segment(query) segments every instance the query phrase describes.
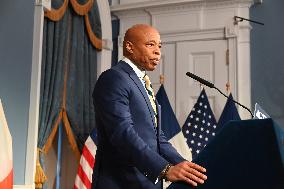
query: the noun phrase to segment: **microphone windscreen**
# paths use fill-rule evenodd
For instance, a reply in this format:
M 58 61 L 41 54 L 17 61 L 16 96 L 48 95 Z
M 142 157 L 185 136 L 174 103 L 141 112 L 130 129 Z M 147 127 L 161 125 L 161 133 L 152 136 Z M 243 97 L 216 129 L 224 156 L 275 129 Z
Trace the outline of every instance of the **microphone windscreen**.
M 194 79 L 202 84 L 203 84 L 211 88 L 214 88 L 214 84 L 208 81 L 201 78 L 194 74 L 190 72 L 187 72 L 186 75 Z

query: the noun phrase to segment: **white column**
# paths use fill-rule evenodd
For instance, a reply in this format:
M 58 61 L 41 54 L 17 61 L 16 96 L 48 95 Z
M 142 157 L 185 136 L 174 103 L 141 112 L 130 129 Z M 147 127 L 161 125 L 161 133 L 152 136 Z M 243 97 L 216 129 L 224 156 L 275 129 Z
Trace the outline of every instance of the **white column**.
M 238 23 L 239 29 L 238 35 L 237 50 L 237 75 L 238 101 L 249 108 L 251 108 L 251 79 L 250 58 L 250 33 L 251 27 L 249 22 L 245 21 Z M 249 18 L 249 5 L 246 6 L 239 9 L 239 14 L 240 16 L 245 18 Z M 250 113 L 248 111 L 243 108 L 239 108 L 239 112 L 242 119 L 250 119 L 251 117 Z
M 103 41 L 103 45 L 102 50 L 98 53 L 97 64 L 97 77 L 104 71 L 110 68 L 111 67 L 112 47 L 112 32 L 111 19 L 110 10 L 109 6 L 108 1 L 104 0 L 102 1 L 97 1 L 100 17 L 101 23 L 102 37 Z
M 39 113 L 40 91 L 41 68 L 42 56 L 42 45 L 43 35 L 44 13 L 44 7 L 50 7 L 50 2 L 44 1 L 36 0 L 35 4 L 34 19 L 33 42 L 32 66 L 31 79 L 30 101 L 29 110 L 28 136 L 27 141 L 26 162 L 25 171 L 25 186 L 19 187 L 21 186 L 13 186 L 16 188 L 31 188 L 31 189 L 35 188 L 34 179 L 35 179 L 37 150 L 38 128 Z

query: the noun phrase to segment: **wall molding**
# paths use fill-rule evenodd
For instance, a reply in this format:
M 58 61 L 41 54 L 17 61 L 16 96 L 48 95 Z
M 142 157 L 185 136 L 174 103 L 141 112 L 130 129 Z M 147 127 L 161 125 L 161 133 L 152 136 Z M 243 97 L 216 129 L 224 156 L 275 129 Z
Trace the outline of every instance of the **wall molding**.
M 217 39 L 223 40 L 228 38 L 225 34 L 225 28 L 213 28 L 215 29 L 196 30 L 190 30 L 171 32 L 160 32 L 162 43 L 174 43 L 184 41 L 196 41 L 215 40 L 219 40 Z M 123 41 L 123 37 L 121 34 L 119 37 L 119 46 L 122 47 Z M 229 37 L 232 38 L 232 36 Z M 238 36 L 233 36 L 236 37 Z
M 136 9 L 144 9 L 151 8 L 154 10 L 160 10 L 169 11 L 173 10 L 190 8 L 207 7 L 212 7 L 229 6 L 233 6 L 237 4 L 241 6 L 245 6 L 254 4 L 254 0 L 157 0 L 155 1 L 148 1 L 136 3 L 132 3 L 113 5 L 110 8 L 111 12 L 116 13 L 116 12 L 129 11 Z
M 225 33 L 224 28 L 216 28 L 214 29 L 196 30 L 187 31 L 173 32 L 161 32 L 161 36 L 163 40 L 163 42 L 167 43 L 185 41 L 198 41 L 202 40 L 203 41 L 208 40 L 225 39 Z

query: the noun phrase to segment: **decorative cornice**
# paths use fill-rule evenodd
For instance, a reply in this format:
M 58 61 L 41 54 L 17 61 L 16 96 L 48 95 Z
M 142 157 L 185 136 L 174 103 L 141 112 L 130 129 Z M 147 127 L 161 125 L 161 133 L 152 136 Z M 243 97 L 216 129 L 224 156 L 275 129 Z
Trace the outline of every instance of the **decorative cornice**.
M 120 18 L 127 17 L 131 16 L 132 17 L 146 16 L 144 15 L 149 14 L 144 10 L 146 9 L 132 9 L 125 11 L 112 12 L 113 14 L 111 15 L 114 15 Z
M 223 39 L 225 38 L 225 28 L 212 28 L 214 29 L 192 30 L 179 31 L 171 32 L 160 32 L 163 43 L 170 43 L 180 41 L 187 41 L 204 40 Z
M 135 9 L 140 9 L 152 7 L 169 6 L 170 6 L 183 3 L 188 3 L 193 2 L 200 1 L 202 0 L 154 0 L 156 1 L 151 1 L 135 3 L 130 3 L 126 4 L 116 5 L 110 6 L 111 13 L 112 12 L 116 12 Z
M 163 32 L 159 33 L 161 34 L 162 43 L 166 44 L 167 43 L 175 43 L 181 41 L 193 41 L 208 40 L 212 40 L 221 39 L 221 40 L 226 38 L 225 33 L 225 28 L 212 28 L 214 29 L 198 30 L 187 30 L 181 31 L 167 32 Z M 122 48 L 123 37 L 121 34 L 118 38 L 119 39 L 118 43 Z M 232 37 L 238 37 L 236 36 L 229 36 Z
M 202 7 L 208 8 L 211 7 L 228 6 L 237 5 L 250 6 L 254 4 L 254 0 L 157 0 L 155 1 L 151 1 L 136 3 L 131 3 L 118 5 L 114 5 L 110 7 L 111 12 L 116 14 L 116 13 L 134 10 L 142 10 L 146 9 L 154 11 L 161 10 L 167 11 L 172 10 L 179 9 L 183 9 L 191 7 L 191 8 Z

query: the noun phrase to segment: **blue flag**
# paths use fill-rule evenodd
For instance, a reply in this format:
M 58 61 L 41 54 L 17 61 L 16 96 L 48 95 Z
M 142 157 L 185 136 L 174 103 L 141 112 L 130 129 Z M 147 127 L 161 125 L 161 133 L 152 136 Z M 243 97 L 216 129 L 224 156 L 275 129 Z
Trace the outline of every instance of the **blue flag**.
M 203 89 L 197 101 L 189 115 L 186 120 L 182 128 L 182 131 L 187 140 L 188 145 L 191 150 L 193 159 L 197 157 L 197 156 L 201 151 L 215 135 L 217 130 L 217 125 L 215 117 L 212 111 L 206 94 L 204 89 Z
M 167 139 L 183 157 L 188 160 L 191 161 L 192 158 L 191 153 L 186 143 L 186 140 L 182 134 L 180 126 L 171 106 L 167 95 L 163 85 L 161 85 L 161 86 L 157 93 L 156 98 L 159 103 L 161 106 L 161 128 L 165 135 Z
M 234 102 L 233 103 L 233 99 L 232 94 L 230 94 L 225 105 L 222 113 L 219 119 L 218 124 L 218 131 L 226 124 L 230 121 L 232 120 L 236 120 L 237 121 L 241 120 L 241 119 L 238 112 Z

